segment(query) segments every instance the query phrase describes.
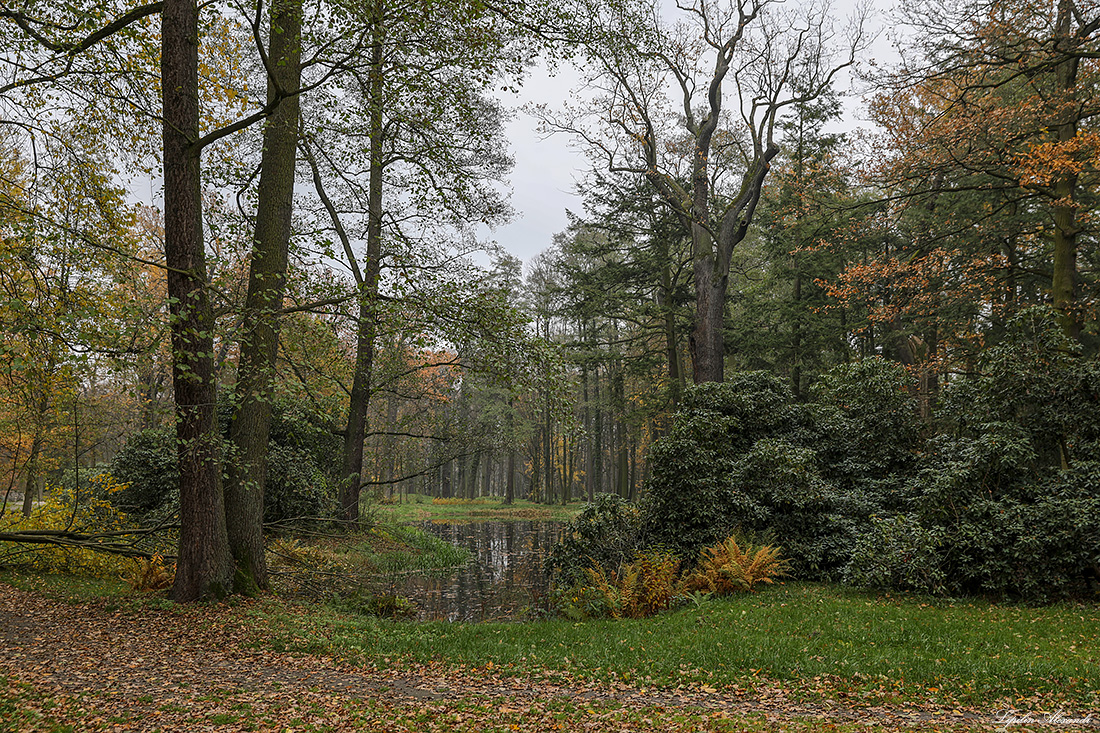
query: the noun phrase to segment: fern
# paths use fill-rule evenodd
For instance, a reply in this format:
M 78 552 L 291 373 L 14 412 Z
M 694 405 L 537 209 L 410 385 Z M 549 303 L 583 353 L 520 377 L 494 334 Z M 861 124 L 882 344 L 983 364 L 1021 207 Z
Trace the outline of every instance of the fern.
M 634 561 L 624 566 L 617 572 L 608 573 L 599 563 L 585 569 L 585 573 L 590 583 L 589 587 L 594 589 L 603 597 L 608 615 L 617 618 L 642 618 L 650 616 L 668 608 L 678 589 L 679 561 L 669 553 L 653 552 L 636 556 Z M 582 587 L 577 593 L 584 592 Z
M 130 586 L 132 590 L 139 592 L 147 592 L 165 590 L 171 587 L 174 582 L 176 571 L 175 563 L 170 567 L 165 566 L 162 556 L 158 553 L 149 559 L 136 559 L 136 565 L 124 575 L 124 579 Z
M 756 546 L 746 541 L 740 541 L 733 535 L 725 540 L 702 551 L 698 568 L 685 579 L 685 588 L 690 591 L 703 591 L 720 595 L 729 595 L 742 591 L 752 591 L 758 583 L 773 583 L 775 578 L 786 576 L 789 571 L 789 562 L 781 556 L 781 548 L 770 545 Z

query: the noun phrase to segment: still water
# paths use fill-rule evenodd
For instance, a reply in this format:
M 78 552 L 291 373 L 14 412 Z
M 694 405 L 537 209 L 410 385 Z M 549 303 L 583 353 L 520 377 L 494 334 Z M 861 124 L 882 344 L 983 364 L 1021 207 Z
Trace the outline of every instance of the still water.
M 467 566 L 451 571 L 439 571 L 429 574 L 394 575 L 386 579 L 389 590 L 412 600 L 417 608 L 417 618 L 424 620 L 472 621 L 518 619 L 534 609 L 545 607 L 549 582 L 543 568 L 550 549 L 561 537 L 566 525 L 560 522 L 537 521 L 487 522 L 455 524 L 424 522 L 420 528 L 469 551 L 474 558 Z

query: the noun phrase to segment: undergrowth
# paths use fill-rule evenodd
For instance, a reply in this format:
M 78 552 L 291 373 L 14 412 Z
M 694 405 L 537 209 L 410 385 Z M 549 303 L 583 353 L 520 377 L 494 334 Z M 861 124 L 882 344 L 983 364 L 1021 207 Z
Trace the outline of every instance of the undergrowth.
M 788 574 L 789 564 L 777 546 L 767 544 L 755 545 L 734 535 L 711 547 L 704 548 L 694 566 L 682 573 L 680 559 L 670 552 L 659 549 L 636 553 L 631 561 L 620 563 L 617 568 L 609 569 L 593 558 L 589 558 L 590 565 L 583 568 L 583 578 L 556 589 L 552 600 L 554 609 L 562 616 L 575 620 L 605 616 L 616 618 L 644 618 L 709 595 L 724 596 L 742 592 L 752 592 L 758 584 L 771 584 Z

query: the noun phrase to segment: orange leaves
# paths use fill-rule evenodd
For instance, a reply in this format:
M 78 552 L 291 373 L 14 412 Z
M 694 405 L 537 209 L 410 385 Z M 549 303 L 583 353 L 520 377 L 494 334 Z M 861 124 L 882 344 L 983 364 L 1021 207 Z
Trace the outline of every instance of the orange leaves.
M 956 346 L 968 351 L 977 346 L 980 338 L 982 319 L 1000 312 L 1010 304 L 1004 298 L 1004 287 L 1001 277 L 1008 263 L 1002 255 L 967 254 L 958 249 L 937 248 L 926 254 L 907 257 L 890 256 L 852 264 L 832 282 L 816 281 L 840 307 L 866 311 L 869 324 L 885 324 L 890 328 L 900 323 L 933 325 L 944 348 L 938 358 L 942 359 Z
M 1061 178 L 1079 175 L 1087 170 L 1100 168 L 1100 134 L 1093 132 L 1084 132 L 1068 140 L 1033 143 L 1024 153 L 1017 155 L 1020 183 L 1026 186 L 1050 186 Z

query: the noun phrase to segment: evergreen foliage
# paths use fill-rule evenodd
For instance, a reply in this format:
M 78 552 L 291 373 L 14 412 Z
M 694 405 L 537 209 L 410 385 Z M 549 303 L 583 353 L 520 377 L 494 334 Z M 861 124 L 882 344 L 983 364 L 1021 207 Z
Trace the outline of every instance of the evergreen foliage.
M 783 546 L 795 576 L 806 579 L 840 579 L 856 585 L 956 594 L 979 594 L 1041 601 L 1095 594 L 1100 565 L 1100 409 L 1100 369 L 1064 336 L 1053 310 L 1029 309 L 1009 323 L 1004 341 L 985 352 L 974 375 L 950 384 L 937 417 L 939 433 L 924 437 L 903 367 L 877 358 L 842 366 L 822 375 L 814 390 L 815 404 L 797 404 L 782 380 L 764 372 L 737 375 L 728 382 L 689 389 L 671 432 L 654 446 L 652 479 L 642 513 L 643 536 L 688 558 L 735 530 L 765 534 Z
M 332 517 L 333 509 L 333 470 L 339 454 L 339 439 L 328 430 L 319 416 L 287 401 L 275 401 L 269 445 L 269 466 L 264 492 L 264 521 L 269 524 L 299 519 Z M 175 436 L 173 429 L 144 430 L 133 435 L 115 457 L 108 470 L 116 481 L 126 486 L 109 498 L 119 509 L 140 517 L 173 513 L 178 506 L 178 474 Z M 228 406 L 222 405 L 219 412 L 224 432 L 231 411 Z

